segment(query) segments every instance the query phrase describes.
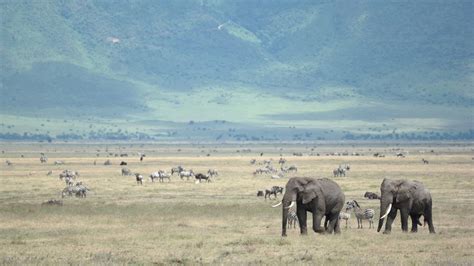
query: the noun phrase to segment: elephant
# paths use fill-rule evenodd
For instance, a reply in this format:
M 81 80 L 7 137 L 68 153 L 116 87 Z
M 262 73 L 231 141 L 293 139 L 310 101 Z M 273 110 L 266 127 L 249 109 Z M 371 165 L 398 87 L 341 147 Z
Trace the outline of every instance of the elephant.
M 418 221 L 423 214 L 425 223 L 428 223 L 430 233 L 435 233 L 435 229 L 433 225 L 432 214 L 432 199 L 429 190 L 419 181 L 384 179 L 381 185 L 380 214 L 380 218 L 377 231 L 379 232 L 384 222 L 385 216 L 387 219 L 384 234 L 390 234 L 392 224 L 397 215 L 397 211 L 400 210 L 401 216 L 401 225 L 403 233 L 408 231 L 408 216 L 410 216 L 412 221 L 412 227 L 411 232 L 417 232 L 417 226 L 422 224 Z
M 294 177 L 289 180 L 286 186 L 282 201 L 272 207 L 276 207 L 282 204 L 282 237 L 286 236 L 287 221 L 289 209 L 296 203 L 296 211 L 300 228 L 300 232 L 303 236 L 307 234 L 307 226 L 306 221 L 308 211 L 313 214 L 313 230 L 317 233 L 340 233 L 339 219 L 339 214 L 343 207 L 345 202 L 345 196 L 338 184 L 331 180 L 326 178 L 318 179 L 306 177 Z M 323 227 L 321 227 L 321 221 L 324 215 L 326 219 Z

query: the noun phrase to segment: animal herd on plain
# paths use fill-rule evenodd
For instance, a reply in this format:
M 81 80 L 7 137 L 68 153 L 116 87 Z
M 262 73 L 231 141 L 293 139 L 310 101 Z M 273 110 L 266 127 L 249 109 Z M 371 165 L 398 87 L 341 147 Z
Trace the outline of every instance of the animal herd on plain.
M 348 228 L 348 223 L 352 216 L 356 218 L 359 230 L 363 228 L 363 221 L 367 220 L 369 224 L 368 229 L 375 228 L 374 224 L 375 210 L 361 207 L 357 200 L 345 201 L 345 196 L 338 184 L 333 180 L 326 178 L 319 179 L 307 177 L 291 177 L 285 187 L 275 186 L 257 191 L 257 197 L 263 197 L 267 199 L 277 199 L 279 194 L 284 198 L 273 207 L 282 206 L 282 237 L 287 235 L 286 229 L 299 227 L 301 235 L 307 234 L 307 211 L 313 215 L 313 223 L 312 228 L 314 232 L 319 233 L 337 234 L 341 232 L 340 223 L 345 220 L 345 227 Z M 379 233 L 386 219 L 384 234 L 389 234 L 398 211 L 400 211 L 402 232 L 408 231 L 408 216 L 412 220 L 411 232 L 417 232 L 423 216 L 424 226 L 428 225 L 429 233 L 435 233 L 432 214 L 432 201 L 430 191 L 420 181 L 400 180 L 394 180 L 385 178 L 382 182 L 380 187 L 381 195 L 371 192 L 366 192 L 363 197 L 369 200 L 380 200 L 380 213 L 377 230 Z M 186 169 L 180 165 L 170 169 L 170 173 L 164 170 L 153 171 L 148 177 L 153 184 L 157 179 L 160 183 L 171 182 L 172 177 L 176 175 L 182 180 L 194 178 L 196 183 L 210 182 L 220 173 L 215 169 L 211 168 L 205 173 L 196 173 L 191 169 Z M 78 171 L 66 169 L 59 173 L 59 179 L 65 182 L 65 186 L 61 193 L 62 198 L 69 197 L 86 198 L 90 190 L 83 181 L 79 181 L 80 175 Z M 250 161 L 251 166 L 257 164 L 263 165 L 253 172 L 254 176 L 258 174 L 273 174 L 277 173 L 280 178 L 285 174 L 290 172 L 297 173 L 298 169 L 295 165 L 286 166 L 287 160 L 281 157 L 278 161 L 280 170 L 273 166 L 272 159 L 258 163 L 255 158 Z M 127 167 L 122 167 L 121 176 L 135 176 L 136 185 L 143 185 L 144 178 L 142 174 L 133 172 Z M 351 168 L 349 164 L 341 165 L 333 171 L 334 177 L 344 177 Z M 40 159 L 41 164 L 48 163 L 48 157 L 42 153 Z M 65 165 L 64 161 L 56 160 L 53 165 Z M 127 162 L 121 161 L 120 166 L 127 166 Z M 111 161 L 107 160 L 103 165 L 111 165 Z M 7 165 L 12 166 L 11 161 L 7 160 Z M 430 163 L 423 158 L 423 164 Z M 50 171 L 46 174 L 50 176 L 54 172 Z M 142 161 L 145 155 L 141 155 L 140 160 Z M 324 223 L 321 218 L 325 218 Z

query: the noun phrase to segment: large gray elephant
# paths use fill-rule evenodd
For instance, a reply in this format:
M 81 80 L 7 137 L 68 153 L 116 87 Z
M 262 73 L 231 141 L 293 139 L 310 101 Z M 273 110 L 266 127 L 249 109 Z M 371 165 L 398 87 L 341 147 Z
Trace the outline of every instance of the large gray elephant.
M 317 179 L 305 177 L 295 177 L 290 179 L 286 185 L 285 193 L 281 202 L 273 207 L 282 206 L 282 236 L 286 236 L 287 221 L 289 209 L 296 203 L 296 212 L 300 227 L 300 231 L 303 235 L 307 234 L 307 226 L 306 222 L 307 216 L 307 212 L 313 213 L 313 230 L 318 233 L 333 233 L 331 232 L 340 233 L 339 220 L 339 214 L 344 205 L 345 200 L 345 196 L 337 183 L 327 178 Z M 324 216 L 327 217 L 323 228 L 321 225 L 321 221 Z
M 387 219 L 384 234 L 390 234 L 392 224 L 397 215 L 397 211 L 400 210 L 402 231 L 408 231 L 408 216 L 410 216 L 412 221 L 412 232 L 417 232 L 417 226 L 421 224 L 419 220 L 421 215 L 423 215 L 425 223 L 428 223 L 430 233 L 435 233 L 432 217 L 432 199 L 429 190 L 419 181 L 384 179 L 381 185 L 380 214 L 380 218 L 377 231 L 379 232 L 384 222 L 385 216 Z

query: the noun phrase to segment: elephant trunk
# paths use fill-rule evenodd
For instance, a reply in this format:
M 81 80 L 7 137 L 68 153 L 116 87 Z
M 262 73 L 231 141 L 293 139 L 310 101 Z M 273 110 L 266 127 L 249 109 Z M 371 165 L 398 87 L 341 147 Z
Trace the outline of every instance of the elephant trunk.
M 377 232 L 381 232 L 380 231 L 383 225 L 384 221 L 386 217 L 390 211 L 391 210 L 392 204 L 390 200 L 387 200 L 383 197 L 382 197 L 380 205 L 380 218 L 379 220 Z

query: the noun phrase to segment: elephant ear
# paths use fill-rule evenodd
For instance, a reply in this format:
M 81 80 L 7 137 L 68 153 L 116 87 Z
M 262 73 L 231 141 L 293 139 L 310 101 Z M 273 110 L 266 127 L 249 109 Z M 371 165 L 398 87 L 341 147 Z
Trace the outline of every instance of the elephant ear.
M 302 191 L 302 203 L 305 204 L 312 201 L 313 199 L 318 197 L 318 193 L 319 195 L 321 192 L 321 190 L 319 186 L 313 182 L 312 182 L 305 186 L 303 193 Z
M 412 192 L 415 188 L 413 188 L 408 184 L 405 182 L 399 186 L 399 187 L 398 191 L 396 195 L 396 201 L 397 203 L 405 201 L 410 199 Z

